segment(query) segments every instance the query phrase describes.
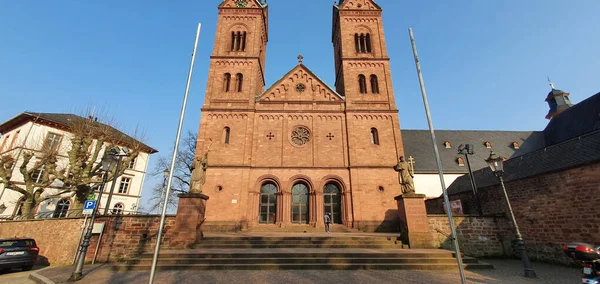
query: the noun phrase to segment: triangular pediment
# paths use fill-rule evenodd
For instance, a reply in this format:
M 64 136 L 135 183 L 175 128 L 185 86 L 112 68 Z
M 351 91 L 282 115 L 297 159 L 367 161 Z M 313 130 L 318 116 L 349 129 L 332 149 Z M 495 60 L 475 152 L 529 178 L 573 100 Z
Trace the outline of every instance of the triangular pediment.
M 342 10 L 346 9 L 351 10 L 381 10 L 381 8 L 375 1 L 371 0 L 345 0 L 339 5 L 339 9 Z
M 261 1 L 257 0 L 224 0 L 219 6 L 219 8 L 262 8 L 266 7 L 266 4 L 261 4 Z
M 256 102 L 282 102 L 286 101 L 301 102 L 343 102 L 344 98 L 331 88 L 306 67 L 302 64 L 299 64 L 264 92 L 261 96 L 257 98 Z

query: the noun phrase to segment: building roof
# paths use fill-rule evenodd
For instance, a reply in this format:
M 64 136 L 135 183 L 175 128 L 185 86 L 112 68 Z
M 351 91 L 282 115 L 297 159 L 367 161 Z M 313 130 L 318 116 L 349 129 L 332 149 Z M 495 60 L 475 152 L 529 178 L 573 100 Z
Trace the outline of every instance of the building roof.
M 508 181 L 526 178 L 545 173 L 567 169 L 576 166 L 600 161 L 600 130 L 599 130 L 553 145 L 510 159 L 504 163 L 504 180 Z M 499 183 L 498 179 L 488 167 L 474 172 L 473 173 L 477 187 L 480 188 L 491 186 Z M 448 193 L 451 194 L 472 190 L 468 175 L 463 175 L 455 180 L 448 188 Z
M 565 110 L 551 119 L 544 131 L 546 140 L 548 145 L 552 145 L 596 130 L 600 130 L 600 92 Z
M 457 161 L 459 157 L 465 157 L 459 154 L 457 149 L 460 144 L 473 144 L 475 154 L 469 156 L 469 161 L 473 170 L 475 170 L 487 167 L 485 160 L 489 155 L 490 149 L 499 155 L 506 157 L 516 157 L 541 148 L 545 146 L 543 133 L 539 131 L 495 131 L 487 130 L 483 131 L 473 130 L 436 130 L 435 134 L 438 145 L 442 167 L 444 173 L 468 173 L 467 165 L 461 166 Z M 406 157 L 412 156 L 415 160 L 414 168 L 416 173 L 437 173 L 438 171 L 429 130 L 401 130 L 404 147 L 404 152 Z M 450 142 L 452 148 L 446 148 L 444 144 L 446 141 Z M 486 148 L 484 142 L 490 142 L 491 148 Z M 517 150 L 513 146 L 513 142 L 517 142 L 519 147 Z
M 30 121 L 35 121 L 38 123 L 53 125 L 69 129 L 72 124 L 90 118 L 84 118 L 73 114 L 57 113 L 46 113 L 24 112 L 1 124 L 0 125 L 0 133 L 5 133 L 13 129 Z M 145 151 L 151 154 L 158 152 L 158 151 L 111 126 L 99 122 L 95 122 L 101 125 L 108 126 L 115 135 L 123 138 L 124 143 L 134 144 L 140 142 Z

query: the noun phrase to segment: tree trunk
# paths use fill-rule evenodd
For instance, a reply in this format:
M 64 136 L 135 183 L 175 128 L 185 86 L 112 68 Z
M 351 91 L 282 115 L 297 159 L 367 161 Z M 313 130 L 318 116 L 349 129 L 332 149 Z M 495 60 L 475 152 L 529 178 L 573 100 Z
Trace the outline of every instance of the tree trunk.
M 35 210 L 36 204 L 35 204 L 33 196 L 26 198 L 21 208 L 22 218 L 22 219 L 26 220 L 33 219 L 33 214 Z

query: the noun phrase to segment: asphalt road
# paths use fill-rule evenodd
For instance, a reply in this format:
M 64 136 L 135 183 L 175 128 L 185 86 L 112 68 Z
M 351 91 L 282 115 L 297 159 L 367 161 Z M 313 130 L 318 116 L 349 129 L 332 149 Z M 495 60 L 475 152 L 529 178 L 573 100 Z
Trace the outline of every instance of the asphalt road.
M 27 271 L 22 271 L 19 269 L 12 269 L 9 271 L 0 271 L 0 283 L 13 284 L 30 284 L 35 283 L 28 279 L 29 275 L 32 271 L 36 271 L 43 270 L 49 266 L 34 266 L 33 270 Z

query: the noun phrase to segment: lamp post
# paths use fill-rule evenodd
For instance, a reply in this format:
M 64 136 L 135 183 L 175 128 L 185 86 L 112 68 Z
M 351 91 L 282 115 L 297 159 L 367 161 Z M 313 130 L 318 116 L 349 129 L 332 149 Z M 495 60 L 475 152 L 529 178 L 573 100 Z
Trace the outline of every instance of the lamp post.
M 111 147 L 104 155 L 101 161 L 102 167 L 104 174 L 101 185 L 96 205 L 92 212 L 90 224 L 87 229 L 84 239 L 81 245 L 79 254 L 76 266 L 69 280 L 72 281 L 79 281 L 82 277 L 82 271 L 85 260 L 86 253 L 89 246 L 92 235 L 93 226 L 95 221 L 97 211 L 101 201 L 102 196 L 108 175 L 114 169 L 118 162 L 118 159 L 115 154 L 119 151 Z
M 475 154 L 474 149 L 474 148 L 472 144 L 467 144 L 465 145 L 461 144 L 458 148 L 458 153 L 464 155 L 467 163 L 469 174 L 471 184 L 478 212 L 481 217 L 483 215 L 481 206 L 478 195 L 478 191 L 470 164 L 469 157 L 467 156 Z
M 122 149 L 118 147 L 115 147 L 111 149 L 115 149 L 115 153 L 113 153 L 113 157 L 117 158 L 115 173 L 109 193 L 106 205 L 104 209 L 104 211 L 103 215 L 107 215 L 110 208 L 110 204 L 114 190 L 118 173 L 119 172 L 123 157 L 129 156 L 129 150 L 127 147 L 123 147 Z M 122 150 L 124 154 L 120 154 Z
M 515 236 L 517 248 L 520 252 L 521 260 L 524 266 L 524 277 L 535 278 L 536 274 L 528 257 L 525 247 L 523 239 L 518 227 L 507 193 L 502 177 L 504 172 L 503 168 L 503 164 L 504 158 L 496 156 L 491 150 L 489 158 L 485 160 L 488 164 L 490 168 L 499 179 L 506 201 L 508 207 L 509 215 L 511 219 L 512 224 L 515 230 Z

